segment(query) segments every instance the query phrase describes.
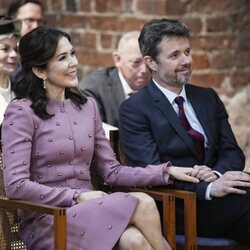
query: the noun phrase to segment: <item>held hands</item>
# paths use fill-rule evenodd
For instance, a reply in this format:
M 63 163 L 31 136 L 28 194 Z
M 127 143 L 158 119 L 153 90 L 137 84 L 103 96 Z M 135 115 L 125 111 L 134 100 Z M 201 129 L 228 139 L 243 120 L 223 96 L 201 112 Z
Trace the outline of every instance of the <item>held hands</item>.
M 213 170 L 205 165 L 195 165 L 193 168 L 192 176 L 197 178 L 201 181 L 207 182 L 211 182 L 215 181 L 218 177 L 217 178 L 216 174 L 212 171 Z
M 185 167 L 168 166 L 166 169 L 166 172 L 172 176 L 172 178 L 182 181 L 192 182 L 194 183 L 198 183 L 199 181 L 199 179 L 197 178 L 192 176 L 192 172 L 195 170 L 193 168 Z
M 81 202 L 82 202 L 92 199 L 100 198 L 105 196 L 109 194 L 106 193 L 101 191 L 91 191 L 87 192 L 84 192 L 80 193 L 79 198 L 78 196 L 76 203 L 77 201 L 77 204 Z
M 239 188 L 244 187 L 250 187 L 250 175 L 246 173 L 239 171 L 228 171 L 218 179 L 214 181 L 211 187 L 211 193 L 210 191 L 211 196 L 216 197 L 220 197 L 227 196 L 225 195 L 232 193 L 245 195 L 246 191 Z

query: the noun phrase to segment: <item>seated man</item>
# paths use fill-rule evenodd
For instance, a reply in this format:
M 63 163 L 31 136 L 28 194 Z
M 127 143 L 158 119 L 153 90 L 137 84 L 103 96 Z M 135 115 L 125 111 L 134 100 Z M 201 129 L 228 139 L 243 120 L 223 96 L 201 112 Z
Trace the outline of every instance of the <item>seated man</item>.
M 133 93 L 145 85 L 150 80 L 150 73 L 143 61 L 143 59 L 139 48 L 138 39 L 140 33 L 137 31 L 133 31 L 124 34 L 119 41 L 117 51 L 113 52 L 113 58 L 115 67 L 110 67 L 99 70 L 91 74 L 80 82 L 80 87 L 86 95 L 95 98 L 99 107 L 102 120 L 104 122 L 117 127 L 118 126 L 119 112 L 119 108 L 122 102 L 126 99 Z
M 141 90 L 123 103 L 120 108 L 120 138 L 124 152 L 131 164 L 145 166 L 149 164 L 157 164 L 169 161 L 175 166 L 188 167 L 193 167 L 197 170 L 192 174 L 200 179 L 200 183 L 196 184 L 185 183 L 181 181 L 174 181 L 173 187 L 196 192 L 197 198 L 197 230 L 199 236 L 216 237 L 228 237 L 243 243 L 250 243 L 250 175 L 241 171 L 244 169 L 245 157 L 237 143 L 228 121 L 228 115 L 223 104 L 213 89 L 195 86 L 189 83 L 192 69 L 192 63 L 191 48 L 189 40 L 189 31 L 186 25 L 176 20 L 162 19 L 160 20 L 152 20 L 143 27 L 139 40 L 140 48 L 145 61 L 152 74 L 152 80 Z M 178 203 L 177 231 L 183 234 L 183 225 L 178 219 L 182 217 L 183 211 Z

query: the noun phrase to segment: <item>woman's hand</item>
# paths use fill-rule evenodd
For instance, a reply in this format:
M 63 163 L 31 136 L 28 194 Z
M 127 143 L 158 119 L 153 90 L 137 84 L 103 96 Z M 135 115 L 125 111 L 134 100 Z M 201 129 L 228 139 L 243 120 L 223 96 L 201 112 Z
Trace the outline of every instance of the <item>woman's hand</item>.
M 89 200 L 103 197 L 109 194 L 106 193 L 101 191 L 90 191 L 88 192 L 84 192 L 80 193 L 79 198 L 78 196 L 76 203 L 77 201 L 77 204 L 81 202 L 83 202 Z
M 194 169 L 189 167 L 181 167 L 171 166 L 167 166 L 166 168 L 166 172 L 171 175 L 173 179 L 177 179 L 177 180 L 190 182 L 197 183 L 199 182 L 199 179 L 195 177 L 192 176 L 192 171 L 193 173 Z

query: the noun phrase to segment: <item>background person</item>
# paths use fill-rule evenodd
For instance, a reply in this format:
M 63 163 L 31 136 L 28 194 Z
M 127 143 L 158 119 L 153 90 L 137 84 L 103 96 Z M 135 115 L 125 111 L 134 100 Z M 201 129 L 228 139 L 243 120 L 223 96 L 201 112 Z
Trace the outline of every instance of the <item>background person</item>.
M 144 59 L 152 74 L 152 80 L 141 90 L 123 103 L 120 110 L 120 137 L 123 149 L 131 164 L 143 166 L 150 164 L 159 164 L 170 161 L 174 166 L 192 167 L 196 170 L 191 175 L 200 179 L 200 183 L 192 184 L 180 181 L 174 181 L 173 187 L 196 192 L 197 198 L 197 231 L 199 236 L 216 237 L 228 237 L 243 243 L 250 243 L 250 175 L 243 173 L 245 158 L 237 143 L 228 121 L 228 115 L 223 104 L 214 89 L 195 86 L 189 83 L 192 70 L 191 46 L 189 40 L 189 31 L 186 25 L 177 20 L 167 19 L 154 19 L 147 23 L 142 29 L 139 42 Z M 183 226 L 180 219 L 177 223 L 177 230 L 183 234 Z M 183 210 L 179 205 L 177 219 L 182 218 Z M 178 99 L 184 102 L 182 106 Z
M 12 90 L 12 86 L 10 76 L 16 68 L 18 59 L 17 48 L 17 44 L 20 37 L 20 32 L 21 24 L 19 21 L 8 18 L 2 15 L 0 18 L 0 125 L 2 122 L 4 113 L 8 103 L 14 98 L 14 94 Z
M 19 47 L 22 63 L 22 77 L 16 88 L 17 99 L 11 102 L 7 108 L 3 124 L 2 134 L 3 148 L 4 180 L 7 196 L 12 199 L 19 199 L 58 206 L 67 207 L 67 228 L 68 232 L 67 243 L 68 249 L 87 249 L 92 250 L 121 249 L 169 249 L 167 243 L 163 241 L 159 215 L 153 199 L 142 193 L 116 193 L 109 195 L 100 191 L 93 191 L 90 172 L 91 165 L 105 182 L 111 185 L 140 186 L 149 185 L 166 185 L 171 182 L 170 177 L 195 182 L 199 180 L 191 176 L 193 169 L 173 167 L 167 163 L 145 168 L 123 166 L 116 160 L 109 142 L 105 136 L 97 106 L 94 99 L 84 97 L 78 89 L 77 68 L 78 62 L 68 34 L 58 30 L 44 27 L 39 27 L 23 36 L 20 42 Z M 52 249 L 53 245 L 52 222 L 52 216 L 22 212 L 21 235 L 28 249 Z
M 16 19 L 20 19 L 22 22 L 21 36 L 22 36 L 39 26 L 44 25 L 44 10 L 43 6 L 41 2 L 37 0 L 15 0 L 11 2 L 7 11 L 7 15 Z
M 139 48 L 138 39 L 140 33 L 137 31 L 132 31 L 124 34 L 119 41 L 117 50 L 112 55 L 115 66 L 96 71 L 85 78 L 80 83 L 80 87 L 86 95 L 94 98 L 98 105 L 103 123 L 104 122 L 117 127 L 119 122 L 119 108 L 122 102 L 148 82 L 150 78 L 150 73 L 144 62 Z

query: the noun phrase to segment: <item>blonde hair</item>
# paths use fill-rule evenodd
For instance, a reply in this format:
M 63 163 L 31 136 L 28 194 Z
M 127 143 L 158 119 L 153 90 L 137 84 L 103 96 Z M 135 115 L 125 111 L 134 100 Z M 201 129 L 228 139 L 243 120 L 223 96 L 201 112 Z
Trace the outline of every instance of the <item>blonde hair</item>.
M 8 33 L 6 34 L 0 34 L 0 41 L 4 39 L 9 38 L 9 39 L 14 38 L 19 39 L 20 37 L 20 35 L 16 33 Z

